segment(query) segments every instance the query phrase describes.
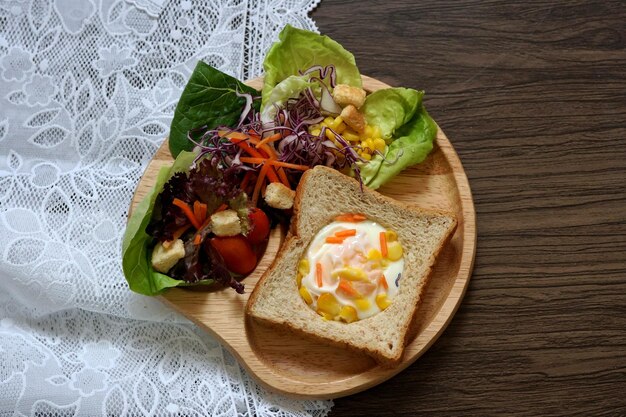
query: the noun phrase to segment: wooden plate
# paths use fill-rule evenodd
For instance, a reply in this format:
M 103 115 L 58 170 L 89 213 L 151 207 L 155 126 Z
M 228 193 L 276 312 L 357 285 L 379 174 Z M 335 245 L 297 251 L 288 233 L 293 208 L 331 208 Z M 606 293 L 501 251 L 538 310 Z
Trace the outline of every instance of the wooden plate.
M 387 380 L 410 365 L 432 345 L 451 320 L 460 303 L 468 284 L 473 265 L 476 243 L 475 213 L 468 181 L 458 157 L 444 133 L 439 129 L 435 147 L 424 163 L 405 171 L 378 191 L 396 199 L 424 207 L 450 210 L 456 213 L 459 225 L 453 238 L 438 258 L 424 299 L 411 333 L 413 337 L 406 348 L 400 365 L 392 369 L 382 368 L 366 356 L 297 337 L 288 332 L 266 328 L 247 320 L 244 314 L 244 307 L 257 281 L 271 263 L 283 240 L 284 230 L 272 230 L 267 249 L 256 270 L 244 280 L 246 294 L 240 295 L 229 289 L 210 292 L 192 289 L 169 289 L 160 299 L 183 314 L 213 335 L 227 347 L 258 381 L 270 389 L 304 398 L 334 398 L 359 392 Z M 172 159 L 165 140 L 140 180 L 132 201 L 131 210 L 149 191 L 160 168 L 171 163 Z M 389 86 L 371 78 L 363 76 L 365 90 L 374 91 Z M 261 89 L 261 78 L 247 82 L 251 86 Z

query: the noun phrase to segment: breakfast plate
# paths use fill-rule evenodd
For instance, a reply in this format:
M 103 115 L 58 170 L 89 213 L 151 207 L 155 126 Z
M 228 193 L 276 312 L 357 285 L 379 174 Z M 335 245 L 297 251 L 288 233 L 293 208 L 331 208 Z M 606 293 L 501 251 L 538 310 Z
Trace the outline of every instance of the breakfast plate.
M 458 156 L 443 131 L 439 127 L 434 148 L 425 161 L 406 170 L 378 190 L 383 194 L 403 202 L 429 208 L 455 212 L 458 224 L 455 234 L 439 255 L 423 300 L 410 330 L 410 336 L 400 364 L 392 368 L 383 367 L 367 356 L 302 338 L 286 330 L 265 327 L 248 319 L 245 314 L 245 306 L 256 283 L 273 261 L 287 232 L 281 227 L 272 230 L 266 250 L 253 273 L 244 279 L 246 293 L 240 294 L 228 289 L 212 290 L 193 288 L 170 288 L 158 298 L 184 315 L 218 339 L 260 383 L 272 390 L 303 398 L 336 398 L 365 390 L 392 377 L 416 361 L 441 335 L 459 306 L 470 279 L 476 248 L 476 234 L 475 213 L 468 181 Z M 165 140 L 147 168 L 138 185 L 131 203 L 131 211 L 146 195 L 154 184 L 160 167 L 171 165 L 173 160 Z M 362 76 L 364 90 L 372 92 L 389 86 L 370 77 Z M 260 89 L 264 83 L 260 77 L 246 82 L 249 86 Z

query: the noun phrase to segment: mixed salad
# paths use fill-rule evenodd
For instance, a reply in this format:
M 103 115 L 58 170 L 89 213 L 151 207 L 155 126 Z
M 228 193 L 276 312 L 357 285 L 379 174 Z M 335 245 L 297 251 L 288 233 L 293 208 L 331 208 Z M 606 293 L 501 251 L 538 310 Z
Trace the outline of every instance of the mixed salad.
M 272 223 L 289 218 L 297 184 L 303 172 L 317 165 L 329 166 L 354 177 L 363 185 L 376 190 L 405 168 L 424 160 L 432 148 L 437 128 L 422 104 L 423 92 L 405 88 L 387 88 L 368 94 L 362 88 L 362 81 L 354 57 L 339 44 L 326 36 L 286 26 L 264 60 L 265 75 L 262 91 L 258 91 L 202 62 L 198 63 L 178 103 L 170 129 L 169 148 L 175 160 L 172 166 L 161 170 L 149 195 L 136 207 L 128 224 L 123 244 L 123 269 L 131 290 L 153 296 L 170 287 L 217 283 L 243 293 L 242 278 L 254 270 L 266 243 Z

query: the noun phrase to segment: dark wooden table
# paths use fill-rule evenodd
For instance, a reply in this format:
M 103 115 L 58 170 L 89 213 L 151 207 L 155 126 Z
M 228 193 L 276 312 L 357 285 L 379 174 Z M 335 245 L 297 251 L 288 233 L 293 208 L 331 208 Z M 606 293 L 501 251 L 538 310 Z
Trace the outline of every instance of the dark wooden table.
M 463 303 L 447 330 L 428 352 L 413 365 L 389 381 L 360 394 L 336 400 L 331 416 L 396 416 L 517 415 L 521 416 L 626 415 L 626 2 L 622 1 L 440 1 L 352 1 L 324 0 L 312 15 L 322 33 L 330 35 L 355 54 L 361 72 L 391 84 L 427 90 L 426 105 L 458 151 L 472 186 L 478 221 L 478 247 L 473 277 Z

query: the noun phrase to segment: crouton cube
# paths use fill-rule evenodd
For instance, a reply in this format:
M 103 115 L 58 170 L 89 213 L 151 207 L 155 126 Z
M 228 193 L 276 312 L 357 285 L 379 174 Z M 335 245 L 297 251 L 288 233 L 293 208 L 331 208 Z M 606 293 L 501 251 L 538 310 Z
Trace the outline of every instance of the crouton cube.
M 266 190 L 265 196 L 264 198 L 268 205 L 274 208 L 283 209 L 289 209 L 293 207 L 294 200 L 295 196 L 295 192 L 287 187 L 281 183 L 275 182 L 267 185 Z
M 155 245 L 152 255 L 151 262 L 154 269 L 161 273 L 166 273 L 181 259 L 185 256 L 185 250 L 183 241 L 181 239 L 177 239 L 166 249 L 160 242 Z
M 342 111 L 340 115 L 343 120 L 347 125 L 353 129 L 358 132 L 363 132 L 366 126 L 366 121 L 364 116 L 358 111 L 354 105 L 347 105 Z
M 211 216 L 211 229 L 214 234 L 218 236 L 234 236 L 241 233 L 242 230 L 239 218 L 237 212 L 231 209 L 227 209 L 216 213 Z
M 364 89 L 343 84 L 338 84 L 333 90 L 332 94 L 334 99 L 336 103 L 343 107 L 348 105 L 352 105 L 357 108 L 359 108 L 364 104 L 366 93 Z

